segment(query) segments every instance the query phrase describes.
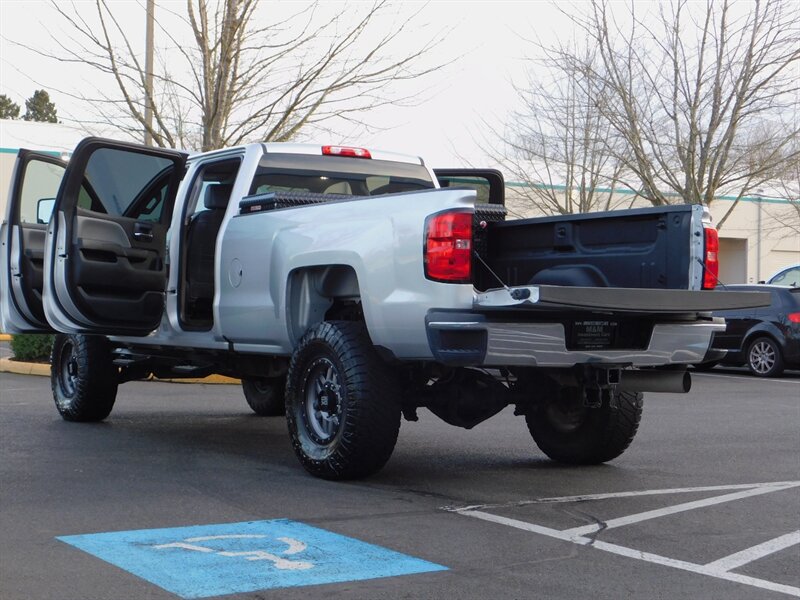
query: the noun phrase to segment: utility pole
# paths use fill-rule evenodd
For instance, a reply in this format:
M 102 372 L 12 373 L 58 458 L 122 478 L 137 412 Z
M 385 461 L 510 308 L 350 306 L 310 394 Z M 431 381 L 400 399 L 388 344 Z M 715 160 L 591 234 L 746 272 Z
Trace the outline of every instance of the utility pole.
M 155 0 L 147 0 L 146 11 L 146 38 L 145 61 L 145 108 L 144 113 L 146 125 L 144 135 L 144 144 L 149 146 L 153 144 L 153 140 L 150 130 L 152 129 L 153 117 L 152 94 L 153 96 L 153 49 Z

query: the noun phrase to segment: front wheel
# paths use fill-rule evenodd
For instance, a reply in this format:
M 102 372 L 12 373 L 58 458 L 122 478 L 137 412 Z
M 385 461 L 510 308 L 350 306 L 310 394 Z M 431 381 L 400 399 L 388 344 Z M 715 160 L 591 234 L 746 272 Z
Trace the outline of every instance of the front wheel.
M 550 458 L 562 463 L 583 465 L 604 463 L 618 457 L 628 448 L 638 429 L 643 407 L 643 394 L 636 392 L 609 391 L 604 393 L 601 407 L 591 408 L 584 405 L 583 399 L 576 388 L 564 388 L 537 404 L 535 408 L 526 415 L 526 422 L 530 433 L 538 447 Z
M 772 338 L 766 337 L 758 337 L 750 343 L 747 353 L 747 365 L 752 374 L 762 377 L 776 377 L 783 373 L 784 367 L 783 357 L 777 343 Z
M 304 335 L 292 356 L 287 377 L 286 400 L 287 423 L 294 450 L 304 468 L 313 475 L 332 480 L 354 479 L 370 475 L 381 469 L 391 456 L 398 436 L 401 412 L 398 385 L 392 372 L 376 353 L 363 324 L 349 321 L 329 321 L 315 326 Z
M 57 410 L 65 421 L 94 422 L 103 420 L 110 414 L 115 402 L 118 385 L 118 371 L 112 361 L 111 349 L 107 339 L 101 336 L 59 334 L 55 336 L 51 356 L 51 386 Z

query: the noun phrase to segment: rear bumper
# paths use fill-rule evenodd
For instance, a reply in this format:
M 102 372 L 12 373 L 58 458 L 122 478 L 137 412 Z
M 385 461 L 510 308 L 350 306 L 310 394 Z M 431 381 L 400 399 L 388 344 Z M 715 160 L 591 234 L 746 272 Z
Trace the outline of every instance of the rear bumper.
M 800 368 L 800 335 L 795 335 L 784 337 L 782 350 L 785 363 L 788 368 Z
M 426 328 L 431 352 L 437 361 L 452 366 L 483 366 L 490 367 L 515 366 L 567 368 L 579 364 L 640 367 L 698 363 L 707 360 L 707 355 L 714 332 L 724 330 L 725 326 L 723 322 L 691 321 L 654 324 L 648 341 L 643 347 L 634 349 L 569 350 L 564 324 L 553 322 L 511 322 L 478 313 L 438 311 L 432 310 L 426 316 Z

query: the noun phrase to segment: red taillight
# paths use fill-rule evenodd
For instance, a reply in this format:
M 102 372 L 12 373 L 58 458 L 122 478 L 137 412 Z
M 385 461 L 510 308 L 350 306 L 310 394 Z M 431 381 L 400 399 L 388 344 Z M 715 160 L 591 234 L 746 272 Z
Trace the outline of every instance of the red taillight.
M 800 312 L 795 312 L 793 313 L 789 313 L 787 316 L 788 320 L 793 323 L 800 324 Z
M 719 270 L 719 256 L 718 258 L 719 246 L 718 233 L 716 229 L 712 227 L 707 227 L 703 229 L 705 234 L 704 242 L 705 240 L 704 263 L 704 272 L 702 289 L 714 289 L 718 280 Z
M 473 212 L 444 212 L 430 216 L 426 221 L 426 229 L 424 258 L 425 274 L 428 279 L 447 282 L 468 283 L 471 277 L 472 247 L 472 232 Z
M 354 147 L 332 146 L 322 146 L 322 154 L 325 155 L 349 157 L 362 158 L 371 159 L 371 154 L 367 149 Z

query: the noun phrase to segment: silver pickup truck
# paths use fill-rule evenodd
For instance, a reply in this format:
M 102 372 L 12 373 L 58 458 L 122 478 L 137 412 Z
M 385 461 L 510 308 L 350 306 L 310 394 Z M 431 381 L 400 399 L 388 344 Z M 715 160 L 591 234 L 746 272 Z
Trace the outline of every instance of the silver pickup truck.
M 79 144 L 67 165 L 55 157 L 22 150 L 19 154 L 1 237 L 0 309 L 4 332 L 58 332 L 52 352 L 52 388 L 58 412 L 69 421 L 98 421 L 110 415 L 119 383 L 149 377 L 195 377 L 215 373 L 241 377 L 246 401 L 258 415 L 286 415 L 294 450 L 309 473 L 331 479 L 359 478 L 378 471 L 392 455 L 402 417 L 414 421 L 421 406 L 449 423 L 469 429 L 511 404 L 524 416 L 534 441 L 550 458 L 569 463 L 599 463 L 618 457 L 631 443 L 640 421 L 643 391 L 687 392 L 691 384 L 686 365 L 716 358 L 708 349 L 712 334 L 722 328 L 709 311 L 766 304 L 759 293 L 712 293 L 717 270 L 716 235 L 700 206 L 684 206 L 538 219 L 505 220 L 503 179 L 497 171 L 432 171 L 419 158 L 349 147 L 262 143 L 194 155 L 89 137 Z

